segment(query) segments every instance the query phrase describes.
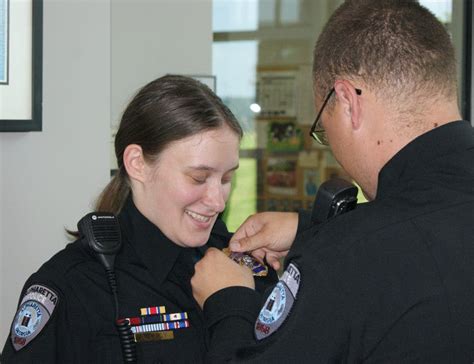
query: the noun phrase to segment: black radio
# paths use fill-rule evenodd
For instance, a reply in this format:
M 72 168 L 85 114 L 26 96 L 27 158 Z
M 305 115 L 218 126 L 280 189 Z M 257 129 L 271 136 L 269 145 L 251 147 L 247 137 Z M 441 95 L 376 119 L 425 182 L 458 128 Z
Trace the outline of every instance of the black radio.
M 338 178 L 334 178 L 324 182 L 320 186 L 316 195 L 312 210 L 311 221 L 315 224 L 324 222 L 338 215 L 342 214 L 355 208 L 357 204 L 357 198 L 358 190 L 356 186 L 346 180 Z

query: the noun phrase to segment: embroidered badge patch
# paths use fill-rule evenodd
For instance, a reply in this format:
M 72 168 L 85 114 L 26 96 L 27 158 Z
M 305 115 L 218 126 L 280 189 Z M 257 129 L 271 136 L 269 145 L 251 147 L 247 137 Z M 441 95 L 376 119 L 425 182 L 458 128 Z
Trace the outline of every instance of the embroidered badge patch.
M 41 285 L 33 285 L 28 288 L 21 302 L 18 310 L 11 327 L 11 340 L 15 350 L 17 351 L 23 348 L 39 334 L 50 318 L 58 302 L 58 295 L 51 289 Z
M 296 299 L 300 283 L 301 276 L 299 271 L 295 264 L 291 263 L 289 265 L 269 296 L 259 314 L 255 327 L 255 335 L 257 340 L 261 340 L 269 336 L 278 329 L 288 316 L 293 305 Z

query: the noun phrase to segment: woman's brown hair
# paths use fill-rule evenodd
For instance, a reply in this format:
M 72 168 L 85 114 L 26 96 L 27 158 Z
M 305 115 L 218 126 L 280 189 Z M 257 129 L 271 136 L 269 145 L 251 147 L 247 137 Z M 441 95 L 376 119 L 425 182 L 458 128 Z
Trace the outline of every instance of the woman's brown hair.
M 172 142 L 209 130 L 227 126 L 241 138 L 243 133 L 241 128 L 235 117 L 218 96 L 205 85 L 190 77 L 175 75 L 166 75 L 155 80 L 142 87 L 128 105 L 123 114 L 118 131 L 115 138 L 115 151 L 118 167 L 118 171 L 98 197 L 95 207 L 96 211 L 107 212 L 118 214 L 122 208 L 130 192 L 129 178 L 123 163 L 123 154 L 127 145 L 136 144 L 141 147 L 146 160 L 151 161 L 156 160 L 161 152 Z

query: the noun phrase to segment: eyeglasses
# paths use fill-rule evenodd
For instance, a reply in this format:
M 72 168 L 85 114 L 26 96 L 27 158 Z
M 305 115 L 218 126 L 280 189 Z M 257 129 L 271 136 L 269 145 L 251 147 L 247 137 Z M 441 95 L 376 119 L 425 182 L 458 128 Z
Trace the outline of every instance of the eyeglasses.
M 323 145 L 329 145 L 324 127 L 321 124 L 321 116 L 324 109 L 329 100 L 335 91 L 335 88 L 333 87 L 325 98 L 323 103 L 320 109 L 310 130 L 310 135 L 319 143 Z M 361 95 L 363 90 L 355 88 L 356 94 Z

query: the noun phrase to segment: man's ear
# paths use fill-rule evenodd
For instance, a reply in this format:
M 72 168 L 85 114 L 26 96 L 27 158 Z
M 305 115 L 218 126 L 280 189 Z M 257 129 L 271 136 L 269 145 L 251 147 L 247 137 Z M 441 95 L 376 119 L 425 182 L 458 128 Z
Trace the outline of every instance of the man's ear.
M 335 91 L 339 101 L 343 108 L 343 113 L 350 119 L 353 129 L 356 130 L 360 128 L 361 124 L 361 117 L 360 99 L 357 93 L 355 88 L 349 81 L 345 80 L 336 80 L 334 85 Z
M 141 146 L 134 144 L 129 144 L 125 149 L 123 156 L 123 160 L 128 176 L 133 180 L 143 182 L 146 180 L 147 172 L 146 163 L 144 159 L 143 152 Z

